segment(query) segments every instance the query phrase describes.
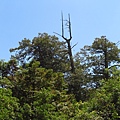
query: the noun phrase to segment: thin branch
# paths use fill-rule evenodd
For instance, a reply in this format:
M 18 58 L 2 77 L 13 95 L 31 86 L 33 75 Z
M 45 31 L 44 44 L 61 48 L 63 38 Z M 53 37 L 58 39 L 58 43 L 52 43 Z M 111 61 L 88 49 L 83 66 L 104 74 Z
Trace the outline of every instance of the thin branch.
M 71 28 L 70 16 L 70 14 L 68 14 L 69 18 L 69 27 L 70 37 L 72 40 Z
M 64 35 L 64 29 L 63 18 L 63 13 L 61 11 L 62 23 L 62 38 Z
M 61 37 L 63 36 L 58 33 L 54 32 L 52 33 L 54 33 Z
M 118 65 L 114 65 L 109 67 L 108 69 L 110 69 L 114 67 L 118 67 L 116 66 L 120 67 L 119 63 Z
M 73 45 L 71 49 L 75 47 L 78 43 L 74 44 L 76 45 Z
M 69 38 L 66 38 L 64 35 L 64 23 L 62 22 L 64 22 L 63 18 L 63 14 L 61 11 L 62 23 L 62 35 L 59 34 L 55 32 L 54 33 L 62 37 L 66 42 L 68 46 L 68 52 L 70 60 L 71 66 L 71 72 L 74 73 L 75 73 L 74 60 L 73 62 L 72 49 L 75 45 L 76 47 L 76 44 L 71 48 L 70 42 L 72 38 L 71 29 L 70 15 L 69 13 L 68 16 L 68 20 L 64 20 L 67 21 L 67 27 L 69 30 Z

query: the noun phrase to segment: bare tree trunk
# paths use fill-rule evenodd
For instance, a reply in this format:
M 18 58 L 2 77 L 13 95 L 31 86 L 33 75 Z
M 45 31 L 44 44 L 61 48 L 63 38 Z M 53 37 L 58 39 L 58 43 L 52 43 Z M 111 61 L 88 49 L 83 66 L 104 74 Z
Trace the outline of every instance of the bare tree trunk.
M 72 49 L 70 43 L 70 42 L 72 38 L 71 32 L 71 28 L 70 15 L 68 15 L 69 19 L 67 22 L 68 23 L 67 26 L 68 24 L 69 34 L 69 38 L 66 38 L 64 35 L 64 31 L 63 18 L 63 13 L 62 15 L 62 38 L 66 41 L 68 48 L 68 52 L 70 60 L 71 68 L 71 72 L 74 73 L 75 73 L 74 60 L 73 62 Z
M 67 41 L 68 47 L 68 53 L 70 58 L 71 68 L 71 72 L 74 73 L 75 73 L 74 63 L 72 53 L 70 42 L 71 41 Z

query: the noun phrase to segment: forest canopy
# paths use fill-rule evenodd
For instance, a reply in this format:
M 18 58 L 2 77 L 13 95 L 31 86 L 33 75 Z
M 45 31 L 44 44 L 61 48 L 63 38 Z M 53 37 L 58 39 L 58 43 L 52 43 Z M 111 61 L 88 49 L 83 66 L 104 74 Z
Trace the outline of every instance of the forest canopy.
M 71 59 L 69 55 L 69 50 L 66 41 L 61 41 L 54 35 L 49 35 L 46 33 L 41 33 L 36 37 L 31 40 L 26 38 L 20 41 L 18 46 L 9 49 L 12 54 L 10 60 L 6 62 L 3 60 L 0 61 L 0 119 L 3 120 L 67 120 L 120 120 L 120 71 L 119 67 L 120 59 L 120 50 L 116 43 L 109 41 L 106 37 L 102 36 L 100 38 L 96 38 L 91 45 L 86 45 L 82 48 L 76 53 L 72 56 L 74 64 L 75 71 L 72 73 Z

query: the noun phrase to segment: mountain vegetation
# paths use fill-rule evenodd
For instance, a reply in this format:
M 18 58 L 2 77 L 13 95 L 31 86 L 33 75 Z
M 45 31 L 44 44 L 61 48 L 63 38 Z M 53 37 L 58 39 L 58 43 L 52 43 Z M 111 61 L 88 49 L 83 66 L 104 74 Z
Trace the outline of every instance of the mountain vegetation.
M 0 60 L 0 120 L 119 120 L 120 118 L 120 71 L 119 67 L 120 59 L 120 50 L 117 45 L 117 44 L 110 41 L 104 36 L 97 38 L 93 41 L 92 45 L 86 45 L 77 52 L 73 57 L 74 67 L 75 71 L 71 73 L 71 60 L 69 54 L 69 50 L 66 41 L 61 41 L 54 35 L 49 35 L 46 33 L 39 33 L 39 35 L 31 40 L 24 38 L 19 44 L 16 48 L 11 48 L 10 51 L 12 53 L 11 57 L 9 61 Z

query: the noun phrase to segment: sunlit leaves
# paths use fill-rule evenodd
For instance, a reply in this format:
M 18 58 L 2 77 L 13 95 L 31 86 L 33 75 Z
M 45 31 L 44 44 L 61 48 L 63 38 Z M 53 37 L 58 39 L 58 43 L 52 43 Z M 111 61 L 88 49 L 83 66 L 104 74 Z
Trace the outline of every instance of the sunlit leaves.
M 67 50 L 66 46 L 64 42 L 60 42 L 56 36 L 51 36 L 46 33 L 41 34 L 41 32 L 38 37 L 34 37 L 33 40 L 29 40 L 25 39 L 20 42 L 19 41 L 19 46 L 16 48 L 14 48 L 10 49 L 10 52 L 15 52 L 15 55 L 11 57 L 14 58 L 16 58 L 25 68 L 25 63 L 32 60 L 34 61 L 35 60 L 40 62 L 40 66 L 41 66 L 48 69 L 53 69 L 54 71 L 58 71 L 65 72 L 66 70 L 65 64 L 68 64 L 68 56 L 67 52 L 64 51 L 68 51 Z
M 10 89 L 0 88 L 0 119 L 3 120 L 7 120 L 7 119 L 11 120 L 16 119 L 14 120 L 20 119 L 22 115 L 21 114 L 20 112 L 19 114 L 20 106 L 19 108 L 19 103 L 17 102 L 19 102 L 17 98 L 13 97 L 12 98 L 12 93 Z
M 89 110 L 96 110 L 98 114 L 99 115 L 105 119 L 108 120 L 115 120 L 120 117 L 120 106 L 119 108 L 120 104 L 120 76 L 119 78 L 115 77 L 113 79 L 109 79 L 106 83 L 105 81 L 102 82 L 103 86 L 95 91 L 95 92 L 91 98 L 90 103 Z

